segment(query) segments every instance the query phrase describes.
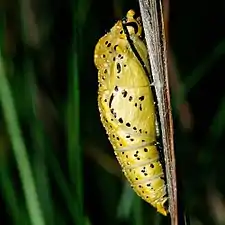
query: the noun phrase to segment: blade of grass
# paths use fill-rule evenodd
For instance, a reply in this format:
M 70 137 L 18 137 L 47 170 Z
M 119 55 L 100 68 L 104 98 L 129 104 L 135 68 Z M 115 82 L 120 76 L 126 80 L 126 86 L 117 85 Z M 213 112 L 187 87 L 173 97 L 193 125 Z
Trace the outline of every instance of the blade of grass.
M 133 224 L 136 225 L 144 225 L 143 216 L 142 205 L 142 201 L 143 201 L 140 197 L 136 196 L 135 196 L 133 205 L 132 210 L 133 211 L 134 219 Z
M 225 126 L 225 116 L 224 118 L 225 112 L 225 96 L 221 99 L 221 103 L 219 107 L 215 116 L 214 117 L 210 127 L 210 131 L 209 133 L 212 138 L 213 136 L 213 143 L 212 147 L 222 136 L 223 134 L 224 136 Z
M 176 105 L 182 104 L 186 101 L 188 93 L 204 76 L 207 72 L 225 53 L 225 40 L 223 40 L 217 45 L 209 55 L 202 60 L 202 62 L 197 65 L 189 74 L 189 75 L 184 76 L 186 77 L 185 81 L 181 84 L 180 85 L 179 89 L 179 93 L 172 93 L 175 100 Z M 176 69 L 175 73 L 178 78 L 182 77 L 181 76 L 178 69 Z M 176 59 L 175 55 L 173 55 L 174 61 L 174 68 L 179 68 L 176 64 Z M 174 111 L 177 113 L 179 112 Z
M 67 111 L 68 115 L 67 120 L 67 127 L 68 149 L 68 154 L 67 156 L 70 176 L 75 194 L 77 198 L 76 201 L 78 211 L 76 217 L 75 215 L 76 220 L 76 224 L 83 224 L 83 219 L 81 219 L 83 215 L 83 189 L 82 166 L 82 155 L 80 143 L 80 136 L 79 131 L 80 123 L 79 106 L 80 102 L 79 95 L 79 78 L 77 54 L 75 52 L 71 58 L 71 67 L 72 67 L 70 75 L 69 88 L 68 106 Z
M 68 86 L 69 90 L 68 92 L 67 115 L 67 138 L 68 148 L 67 157 L 69 169 L 70 178 L 72 182 L 72 187 L 74 191 L 75 195 L 73 195 L 77 210 L 75 212 L 74 219 L 75 219 L 74 223 L 81 225 L 85 224 L 84 223 L 83 212 L 83 188 L 82 165 L 82 152 L 80 144 L 80 101 L 79 78 L 79 65 L 78 56 L 79 48 L 80 32 L 77 15 L 77 8 L 75 2 L 72 1 L 72 6 L 75 10 L 73 13 L 73 28 L 74 26 L 73 35 L 72 48 L 69 57 L 69 71 Z
M 79 216 L 79 206 L 76 202 L 76 199 L 74 198 L 72 193 L 69 187 L 69 185 L 60 167 L 59 163 L 54 154 L 50 151 L 47 153 L 49 154 L 49 158 L 51 158 L 51 163 L 49 164 L 50 170 L 52 173 L 62 194 L 73 219 L 75 221 L 79 220 L 77 217 L 78 214 Z
M 79 132 L 80 130 L 80 107 L 79 72 L 79 63 L 78 59 L 79 43 L 79 37 L 80 33 L 78 28 L 79 24 L 78 24 L 76 16 L 76 11 L 74 16 L 73 21 L 74 27 L 73 34 L 72 49 L 69 56 L 69 72 L 68 85 L 69 89 L 68 94 L 68 105 L 67 118 L 68 134 L 67 132 L 68 140 L 68 158 L 70 177 L 75 185 L 78 178 L 82 182 L 81 168 L 81 159 L 80 136 Z M 77 194 L 82 194 L 82 189 L 81 182 L 78 182 L 77 187 Z M 75 176 L 75 171 L 78 176 Z
M 55 224 L 54 213 L 54 208 L 53 210 L 54 205 L 53 201 L 51 197 L 51 190 L 48 177 L 48 169 L 46 163 L 45 150 L 46 152 L 45 140 L 44 133 L 42 128 L 38 121 L 35 121 L 32 123 L 33 127 L 33 136 L 35 153 L 34 158 L 34 169 L 37 186 L 37 189 L 38 195 L 40 199 L 41 206 L 43 210 L 47 225 L 51 225 Z
M 24 191 L 27 207 L 30 218 L 32 225 L 45 225 L 42 213 L 40 207 L 33 177 L 30 164 L 28 159 L 25 145 L 21 136 L 18 119 L 17 116 L 11 92 L 4 68 L 2 55 L 2 51 L 0 48 L 0 97 L 2 104 L 3 111 L 7 125 L 8 131 L 10 135 L 13 148 L 19 171 Z
M 24 64 L 24 71 L 25 77 L 24 82 L 24 88 L 26 88 L 30 94 L 28 98 L 29 112 L 30 124 L 30 128 L 32 136 L 32 148 L 34 153 L 33 162 L 32 164 L 34 169 L 34 173 L 36 181 L 37 187 L 37 193 L 39 197 L 42 210 L 45 218 L 48 225 L 55 224 L 54 219 L 54 215 L 53 208 L 54 204 L 51 198 L 51 193 L 50 186 L 47 173 L 47 169 L 45 157 L 46 152 L 45 143 L 45 135 L 43 127 L 42 121 L 38 119 L 38 109 L 37 105 L 38 105 L 37 101 L 38 95 L 38 88 L 37 88 L 33 64 L 29 58 L 26 58 Z
M 82 181 L 81 160 L 81 152 L 79 131 L 80 123 L 79 107 L 80 103 L 79 83 L 79 79 L 78 62 L 77 55 L 75 52 L 71 58 L 71 64 L 70 68 L 72 68 L 70 74 L 69 83 L 69 87 L 68 110 L 68 114 L 67 121 L 68 131 L 67 135 L 68 139 L 68 157 L 69 169 L 71 178 L 73 181 L 77 186 L 77 194 L 80 194 L 82 197 L 82 182 L 76 182 L 78 178 L 78 180 Z
M 76 221 L 80 222 L 80 219 L 78 218 L 79 214 L 80 211 L 79 206 L 76 201 L 77 201 L 76 195 L 72 194 L 72 191 L 70 190 L 68 182 L 67 182 L 65 177 L 63 174 L 58 161 L 53 153 L 54 152 L 48 151 L 50 159 L 51 157 L 50 169 L 52 172 L 59 187 L 61 192 L 63 195 L 65 202 L 66 203 L 69 210 L 74 221 L 74 225 Z M 82 219 L 84 223 L 81 225 L 91 225 L 91 223 L 88 217 L 87 216 L 83 216 Z
M 16 194 L 14 185 L 11 179 L 9 178 L 13 176 L 10 173 L 9 168 L 6 162 L 1 159 L 0 166 L 0 181 L 3 194 L 2 195 L 5 199 L 6 203 L 7 203 L 11 218 L 15 225 L 16 224 L 28 224 L 29 221 L 26 219 L 29 218 L 25 215 L 27 214 L 26 210 L 22 204 L 18 202 L 17 196 Z
M 223 40 L 213 49 L 212 53 L 207 56 L 190 74 L 191 75 L 185 76 L 187 77 L 184 83 L 185 84 L 183 96 L 186 98 L 187 94 L 203 77 L 206 73 L 216 62 L 217 61 L 225 54 L 225 40 Z M 186 93 L 185 91 L 186 89 Z
M 122 194 L 117 208 L 117 218 L 122 219 L 128 219 L 130 217 L 133 203 L 134 201 L 135 194 L 130 185 L 128 182 L 125 182 L 123 188 Z

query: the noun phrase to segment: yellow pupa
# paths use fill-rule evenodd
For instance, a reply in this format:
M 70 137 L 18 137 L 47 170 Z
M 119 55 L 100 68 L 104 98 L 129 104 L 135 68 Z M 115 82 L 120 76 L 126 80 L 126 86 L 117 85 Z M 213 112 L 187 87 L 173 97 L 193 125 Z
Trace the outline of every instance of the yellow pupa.
M 135 19 L 135 12 L 129 9 L 124 23 L 120 19 L 112 28 L 109 33 L 105 34 L 98 42 L 95 48 L 94 57 L 94 62 L 98 70 L 98 80 L 99 84 L 98 93 L 98 104 L 101 121 L 107 133 L 114 150 L 116 156 L 122 168 L 125 175 L 136 193 L 146 201 L 155 207 L 157 211 L 164 215 L 169 214 L 165 203 L 168 200 L 164 174 L 161 162 L 159 160 L 159 152 L 157 148 L 156 133 L 156 114 L 153 95 L 150 85 L 149 79 L 145 71 L 150 72 L 146 45 L 141 38 L 142 26 L 139 18 Z M 136 55 L 132 49 L 128 37 L 137 51 Z M 137 53 L 142 61 L 142 64 L 137 57 Z

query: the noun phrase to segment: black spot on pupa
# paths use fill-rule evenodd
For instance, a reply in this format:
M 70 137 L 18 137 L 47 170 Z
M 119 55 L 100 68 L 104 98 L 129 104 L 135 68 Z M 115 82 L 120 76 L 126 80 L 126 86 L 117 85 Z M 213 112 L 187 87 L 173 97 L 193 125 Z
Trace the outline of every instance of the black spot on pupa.
M 144 152 L 148 152 L 148 149 L 146 148 L 144 148 Z
M 119 90 L 118 87 L 119 86 L 115 86 L 114 90 L 117 92 Z
M 109 43 L 108 42 L 107 47 L 110 47 L 111 45 L 111 43 Z
M 115 57 L 113 57 L 113 61 L 115 61 Z
M 124 154 L 124 152 L 121 153 Z
M 105 44 L 106 46 L 108 43 L 108 41 L 106 41 Z
M 121 34 L 124 32 L 121 30 L 120 33 Z
M 109 104 L 109 108 L 111 108 L 112 102 L 114 97 L 113 93 L 110 97 Z
M 130 135 L 127 135 L 126 138 L 130 138 Z
M 141 112 L 142 110 L 142 105 L 140 103 L 140 107 L 139 108 Z
M 115 139 L 120 140 L 120 138 L 118 137 Z
M 133 130 L 137 130 L 137 128 L 135 127 L 133 127 Z
M 120 73 L 121 71 L 121 67 L 120 63 L 117 63 L 117 73 Z
M 148 187 L 152 186 L 149 184 L 151 183 L 147 184 Z
M 122 92 L 123 97 L 125 98 L 127 96 L 127 92 L 128 91 L 124 90 Z
M 126 123 L 126 126 L 129 127 L 131 126 L 130 123 Z
M 139 129 L 139 132 L 142 133 L 142 129 Z
M 115 52 L 116 50 L 116 49 L 118 46 L 119 45 L 115 45 L 114 48 Z
M 126 64 L 124 64 L 124 67 L 126 67 Z
M 141 184 L 140 186 L 139 184 L 139 188 L 142 188 Z
M 123 123 L 123 119 L 121 118 L 120 118 L 117 120 L 121 123 Z
M 105 69 L 104 71 L 105 75 L 107 73 L 107 69 Z
M 154 165 L 152 164 L 149 165 L 151 166 L 149 167 L 154 168 Z
M 131 95 L 129 98 L 129 101 L 133 101 L 131 100 L 133 99 Z
M 135 103 L 135 107 L 137 107 L 137 103 Z
M 120 145 L 121 146 L 122 146 L 121 142 Z
M 114 139 L 115 137 L 115 135 L 111 135 L 113 136 Z
M 131 137 L 130 141 L 134 141 L 133 137 L 132 139 Z
M 103 58 L 107 57 L 104 55 L 106 54 L 101 55 L 103 56 Z
M 137 157 L 138 155 L 139 154 L 134 154 L 134 157 Z
M 105 99 L 104 102 L 107 102 L 107 99 Z
M 138 157 L 137 160 L 140 160 L 140 157 Z
M 142 142 L 145 142 L 145 140 L 142 140 Z
M 144 96 L 142 96 L 138 98 L 140 99 L 138 100 L 143 101 L 144 100 Z
M 149 174 L 145 173 L 143 174 L 146 176 Z
M 114 118 L 116 118 L 116 111 L 115 113 L 113 108 L 109 111 L 113 114 Z
M 136 180 L 138 180 L 137 176 L 135 179 Z
M 117 79 L 120 79 L 119 75 L 118 77 L 117 75 Z

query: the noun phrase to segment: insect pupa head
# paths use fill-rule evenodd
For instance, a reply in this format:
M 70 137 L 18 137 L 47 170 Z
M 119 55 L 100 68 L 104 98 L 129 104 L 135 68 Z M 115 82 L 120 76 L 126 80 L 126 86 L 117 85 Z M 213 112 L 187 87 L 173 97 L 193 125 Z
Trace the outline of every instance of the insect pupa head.
M 126 36 L 123 31 L 122 25 L 122 21 L 120 19 L 110 30 L 110 32 L 109 32 L 99 39 L 99 40 L 95 47 L 94 56 L 94 61 L 97 68 L 99 69 L 110 62 L 114 58 L 113 53 L 115 50 L 115 46 L 118 46 L 118 40 L 125 40 L 126 38 Z
M 127 28 L 130 35 L 135 34 L 139 36 L 140 37 L 142 33 L 141 17 L 140 19 L 140 17 L 136 17 L 136 15 L 135 11 L 131 9 L 131 10 L 128 11 L 124 22 L 123 22 L 124 24 Z

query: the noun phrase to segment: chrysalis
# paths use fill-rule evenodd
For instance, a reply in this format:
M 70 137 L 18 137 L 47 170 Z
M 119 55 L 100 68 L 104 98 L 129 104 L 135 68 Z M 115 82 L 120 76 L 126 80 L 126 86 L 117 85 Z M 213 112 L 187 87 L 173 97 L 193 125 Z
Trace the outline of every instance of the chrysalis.
M 98 93 L 98 105 L 100 113 L 101 122 L 105 128 L 116 155 L 125 175 L 136 193 L 146 201 L 154 206 L 162 215 L 167 215 L 168 211 L 165 203 L 168 199 L 165 181 L 165 175 L 160 160 L 157 142 L 158 129 L 157 124 L 156 109 L 153 94 L 148 75 L 150 72 L 146 45 L 141 38 L 142 30 L 142 26 L 139 18 L 135 19 L 135 11 L 129 10 L 124 21 L 118 21 L 107 34 L 102 37 L 98 42 L 95 48 L 94 59 L 95 64 L 98 70 L 98 80 L 99 84 Z

